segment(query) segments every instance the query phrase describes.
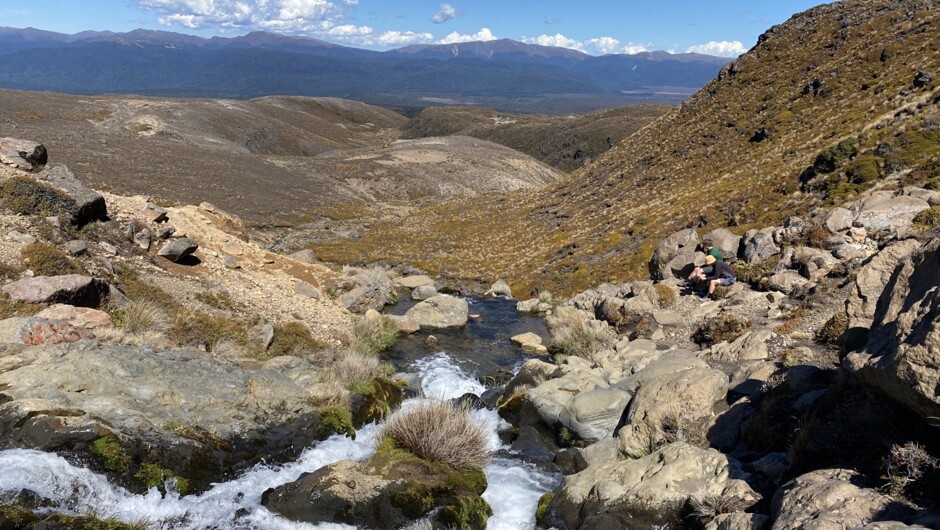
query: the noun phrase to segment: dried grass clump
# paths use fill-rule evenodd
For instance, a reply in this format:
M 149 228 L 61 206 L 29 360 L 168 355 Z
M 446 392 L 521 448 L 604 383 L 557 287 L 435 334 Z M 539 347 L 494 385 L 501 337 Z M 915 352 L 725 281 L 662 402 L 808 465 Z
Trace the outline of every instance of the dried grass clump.
M 138 335 L 143 335 L 149 332 L 163 333 L 167 330 L 171 321 L 170 317 L 161 305 L 149 300 L 135 300 L 127 308 L 112 310 L 112 318 L 116 327 L 127 333 Z
M 71 259 L 63 252 L 54 246 L 38 242 L 22 247 L 21 256 L 23 260 L 33 271 L 38 276 L 54 276 L 72 274 L 86 274 L 85 270 L 78 261 Z
M 750 327 L 750 322 L 746 320 L 742 320 L 729 313 L 724 313 L 718 317 L 709 320 L 701 325 L 693 334 L 691 338 L 697 344 L 704 347 L 708 347 L 723 341 L 732 342 L 746 332 Z
M 658 300 L 660 307 L 665 308 L 669 307 L 675 303 L 677 297 L 675 291 L 667 285 L 659 283 L 653 285 L 658 295 L 659 300 Z
M 915 442 L 908 442 L 902 445 L 896 444 L 892 446 L 890 452 L 885 458 L 883 464 L 885 472 L 885 477 L 888 481 L 886 488 L 891 495 L 899 495 L 910 489 L 930 470 L 940 468 L 940 460 L 930 455 L 924 446 Z
M 377 318 L 363 318 L 357 321 L 354 326 L 355 348 L 359 352 L 370 355 L 377 355 L 382 352 L 391 349 L 397 341 L 398 335 L 398 328 L 394 320 L 385 316 L 380 316 Z
M 69 218 L 73 215 L 76 209 L 75 202 L 63 193 L 47 185 L 38 182 L 28 177 L 14 177 L 0 183 L 0 204 L 21 215 L 58 216 Z
M 402 410 L 393 415 L 384 426 L 380 440 L 388 438 L 394 441 L 397 446 L 427 460 L 444 462 L 457 469 L 481 469 L 489 463 L 492 453 L 488 443 L 488 436 L 485 426 L 472 418 L 468 408 L 456 406 L 445 400 L 427 400 Z
M 612 346 L 616 339 L 616 335 L 606 322 L 591 319 L 582 311 L 569 307 L 559 307 L 555 313 L 547 319 L 554 347 L 566 354 L 590 359 L 596 354 Z
M 689 501 L 692 512 L 692 516 L 699 518 L 704 521 L 713 519 L 719 515 L 743 511 L 750 507 L 753 503 L 737 497 L 731 496 L 712 494 L 707 494 L 703 495 L 695 496 L 690 497 Z
M 339 351 L 324 374 L 324 381 L 335 382 L 347 389 L 358 388 L 370 382 L 377 377 L 387 376 L 391 371 L 388 364 L 381 361 L 378 357 L 351 349 Z

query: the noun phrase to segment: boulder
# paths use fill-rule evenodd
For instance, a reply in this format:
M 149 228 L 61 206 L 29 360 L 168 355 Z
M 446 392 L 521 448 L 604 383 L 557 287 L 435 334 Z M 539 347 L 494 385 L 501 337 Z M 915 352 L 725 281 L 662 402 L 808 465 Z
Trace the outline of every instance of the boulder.
M 79 256 L 87 254 L 88 248 L 88 242 L 83 240 L 70 240 L 65 243 L 64 248 L 67 253 L 73 256 Z
M 169 238 L 176 233 L 176 228 L 169 226 L 164 227 L 157 228 L 156 236 L 161 240 L 165 240 Z M 227 241 L 223 243 L 222 249 L 224 253 L 233 249 L 233 247 L 238 244 L 231 241 Z
M 161 223 L 167 221 L 168 217 L 167 218 L 168 211 L 164 208 L 150 202 L 147 202 L 144 212 L 144 215 L 149 222 L 154 223 Z
M 536 423 L 540 421 L 546 425 L 552 427 L 558 424 L 560 416 L 568 405 L 579 393 L 592 391 L 597 388 L 608 388 L 608 382 L 598 373 L 589 369 L 573 369 L 567 373 L 544 382 L 526 392 L 526 401 L 531 405 L 537 418 L 529 418 L 528 423 Z
M 0 321 L 0 342 L 10 344 L 36 345 L 69 343 L 88 338 L 94 338 L 94 333 L 87 328 L 80 328 L 62 320 L 55 320 L 33 317 L 14 317 Z
M 298 251 L 288 255 L 288 257 L 299 262 L 308 264 L 312 264 L 316 262 L 316 258 L 315 255 L 311 249 L 303 249 L 305 250 Z
M 421 301 L 430 298 L 437 295 L 438 293 L 436 289 L 433 285 L 422 285 L 417 287 L 412 291 L 411 296 L 412 300 Z
M 925 417 L 940 417 L 940 403 L 937 399 L 937 389 L 940 384 L 940 288 L 940 238 L 935 238 L 899 262 L 877 303 L 869 341 L 862 352 L 849 354 L 842 365 L 856 373 L 858 378 Z
M 190 238 L 179 238 L 168 243 L 159 250 L 158 255 L 174 262 L 178 262 L 185 257 L 195 252 L 198 248 L 198 244 Z
M 63 303 L 75 306 L 97 308 L 107 299 L 109 291 L 108 284 L 99 279 L 87 276 L 74 274 L 58 276 L 40 276 L 21 279 L 3 286 L 0 290 L 6 293 L 14 300 L 28 303 L 41 304 Z
M 152 243 L 152 235 L 151 231 L 147 228 L 143 228 L 143 229 L 134 234 L 133 241 L 137 246 L 143 250 L 148 251 Z
M 381 450 L 362 463 L 346 460 L 342 460 L 301 476 L 298 480 L 269 490 L 262 497 L 262 504 L 275 513 L 289 520 L 310 523 L 340 523 L 381 530 L 397 530 L 427 515 L 440 527 L 458 527 L 473 530 L 483 530 L 492 510 L 480 496 L 486 488 L 486 479 L 481 470 L 454 470 L 445 464 L 427 462 L 402 451 Z
M 37 174 L 31 175 L 36 180 L 49 185 L 66 195 L 73 201 L 75 206 L 68 221 L 75 225 L 83 225 L 89 222 L 107 219 L 107 208 L 103 196 L 96 191 L 86 186 L 65 166 L 57 166 L 52 168 L 47 168 Z
M 339 305 L 354 313 L 361 314 L 365 313 L 368 309 L 380 310 L 385 306 L 385 299 L 381 292 L 377 289 L 369 286 L 359 286 L 343 294 L 336 300 Z
M 222 262 L 224 267 L 230 269 L 241 269 L 241 262 L 234 256 L 225 254 L 222 258 Z
M 530 359 L 523 364 L 506 386 L 503 393 L 503 401 L 507 400 L 520 389 L 536 387 L 542 383 L 550 379 L 558 367 L 554 364 L 548 363 L 538 359 Z
M 45 165 L 48 161 L 48 154 L 44 145 L 29 140 L 25 140 L 6 137 L 0 139 L 0 163 L 20 169 L 29 171 Z
M 765 530 L 769 528 L 771 522 L 769 517 L 765 515 L 757 513 L 734 512 L 719 515 L 705 525 L 704 530 Z
M 24 245 L 28 245 L 36 243 L 37 239 L 31 235 L 19 232 L 20 231 L 13 230 L 8 233 L 7 237 L 11 240 L 15 241 Z
M 297 281 L 294 285 L 294 290 L 295 294 L 308 298 L 316 300 L 316 299 L 320 299 L 321 295 L 318 289 L 306 282 L 302 281 Z
M 723 228 L 719 228 L 711 231 L 703 236 L 703 240 L 711 239 L 715 248 L 719 250 L 726 259 L 738 256 L 742 237 L 733 233 L 729 230 Z
M 843 232 L 851 228 L 854 220 L 855 216 L 851 211 L 845 208 L 837 207 L 831 209 L 825 215 L 824 220 L 824 224 L 829 231 L 833 233 L 838 233 Z
M 249 334 L 249 340 L 257 347 L 266 352 L 273 342 L 275 334 L 275 331 L 272 325 L 267 323 L 263 323 L 254 327 Z
M 426 275 L 411 275 L 400 279 L 398 283 L 404 288 L 413 289 L 423 285 L 434 285 L 434 280 Z
M 460 298 L 446 295 L 438 295 L 420 302 L 406 312 L 405 316 L 415 319 L 422 328 L 443 328 L 464 326 L 468 318 L 468 305 L 466 301 Z
M 113 323 L 110 315 L 103 311 L 86 307 L 80 307 L 64 304 L 55 304 L 46 308 L 35 315 L 36 318 L 65 321 L 74 326 L 80 328 L 93 330 L 113 327 Z
M 666 266 L 675 260 L 675 258 L 681 254 L 693 254 L 699 242 L 698 236 L 695 230 L 691 229 L 684 229 L 673 234 L 664 239 L 658 246 L 651 256 L 649 263 L 649 268 L 650 278 L 654 280 L 663 280 L 669 276 L 671 270 Z
M 420 324 L 413 318 L 404 316 L 392 315 L 386 315 L 386 317 L 391 319 L 395 324 L 399 331 L 408 334 L 414 333 L 420 330 Z
M 796 271 L 792 270 L 784 270 L 773 275 L 768 278 L 767 287 L 772 290 L 784 293 L 789 294 L 795 290 L 803 287 L 810 282 Z
M 530 332 L 525 333 L 513 336 L 510 340 L 514 343 L 522 347 L 526 351 L 533 352 L 539 354 L 547 354 L 547 348 L 542 343 L 542 338 L 537 334 Z
M 713 346 L 704 354 L 709 358 L 729 362 L 734 362 L 752 360 L 762 360 L 768 358 L 769 354 L 767 342 L 776 337 L 775 333 L 766 329 L 748 331 L 730 343 L 724 341 Z
M 508 283 L 504 279 L 500 279 L 491 285 L 490 289 L 485 292 L 484 296 L 489 296 L 493 297 L 500 296 L 504 296 L 510 299 L 512 298 L 512 294 L 511 289 Z
M 854 284 L 846 302 L 846 314 L 849 328 L 869 328 L 873 321 L 878 300 L 900 261 L 914 253 L 916 249 L 920 247 L 920 243 L 916 240 L 911 239 L 902 241 L 886 247 L 881 250 L 869 260 L 858 271 Z
M 721 498 L 737 503 L 743 509 L 755 503 L 760 498 L 744 481 L 731 476 L 743 476 L 739 468 L 724 455 L 713 449 L 702 449 L 679 441 L 638 459 L 617 459 L 602 465 L 591 465 L 583 471 L 565 477 L 550 506 L 551 514 L 568 528 L 647 530 L 651 528 L 685 528 L 686 505 L 690 502 Z
M 742 255 L 744 260 L 750 264 L 755 264 L 763 262 L 768 258 L 781 252 L 781 250 L 774 241 L 774 233 L 777 228 L 769 227 L 760 230 L 754 229 L 747 231 L 743 237 L 742 245 L 743 245 Z
M 882 234 L 882 239 L 896 235 L 899 229 L 912 227 L 914 216 L 921 211 L 931 207 L 924 199 L 912 196 L 897 195 L 891 191 L 875 191 L 867 198 L 853 205 L 853 210 L 857 213 L 852 225 L 863 227 L 871 234 Z
M 864 489 L 853 484 L 862 478 L 858 473 L 844 469 L 822 469 L 800 476 L 781 487 L 775 495 L 772 504 L 773 530 L 794 530 L 810 528 L 821 530 L 840 530 L 846 528 L 859 528 L 875 519 L 891 504 L 891 498 L 872 489 Z
M 630 393 L 614 388 L 597 388 L 590 391 L 580 393 L 570 400 L 559 415 L 559 422 L 579 439 L 591 444 L 612 436 L 614 430 L 621 418 L 625 409 L 631 398 Z

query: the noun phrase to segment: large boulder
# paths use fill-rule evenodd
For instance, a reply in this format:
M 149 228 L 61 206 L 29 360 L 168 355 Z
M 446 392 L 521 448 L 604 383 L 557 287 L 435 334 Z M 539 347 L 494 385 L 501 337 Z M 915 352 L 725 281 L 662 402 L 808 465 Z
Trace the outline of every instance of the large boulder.
M 75 206 L 70 219 L 71 224 L 83 225 L 89 222 L 107 219 L 107 207 L 103 196 L 96 191 L 86 186 L 65 166 L 56 166 L 51 168 L 47 168 L 37 174 L 31 176 L 38 181 L 49 185 L 66 195 L 73 201 Z
M 825 215 L 823 221 L 827 229 L 832 233 L 837 234 L 849 230 L 852 226 L 855 215 L 849 210 L 845 208 L 837 207 L 828 211 Z
M 854 371 L 859 378 L 925 417 L 940 417 L 940 402 L 937 398 L 937 390 L 940 386 L 940 288 L 940 238 L 934 238 L 917 251 L 902 260 L 894 270 L 877 304 L 869 341 L 864 351 L 849 354 L 843 365 Z
M 796 478 L 783 486 L 774 496 L 772 507 L 774 523 L 771 530 L 798 530 L 810 528 L 817 530 L 841 530 L 845 528 L 860 528 L 870 521 L 877 519 L 891 502 L 890 498 L 872 489 L 864 489 L 852 483 L 861 478 L 858 473 L 843 469 L 825 469 L 811 472 Z
M 198 248 L 198 244 L 190 238 L 179 238 L 168 243 L 159 250 L 158 255 L 170 260 L 174 262 L 178 262 L 184 258 L 194 253 Z
M 911 227 L 916 214 L 930 207 L 926 200 L 912 196 L 898 195 L 891 191 L 878 191 L 873 193 L 867 198 L 854 204 L 853 209 L 856 215 L 853 225 L 865 228 L 869 233 L 882 235 L 888 237 L 897 235 L 899 230 Z
M 765 359 L 769 357 L 768 341 L 776 337 L 775 333 L 766 329 L 748 331 L 730 343 L 724 341 L 713 346 L 704 353 L 709 358 L 729 362 L 734 362 Z
M 88 329 L 75 326 L 62 320 L 55 320 L 33 317 L 14 317 L 0 321 L 0 342 L 10 344 L 38 345 L 45 344 L 55 344 L 76 342 L 81 339 L 94 337 L 94 333 Z
M 363 314 L 370 309 L 379 311 L 384 307 L 386 298 L 380 290 L 370 286 L 359 286 L 341 295 L 336 301 L 341 306 L 354 313 Z
M 3 286 L 0 290 L 9 295 L 11 299 L 27 303 L 42 304 L 62 303 L 76 306 L 97 308 L 107 299 L 109 292 L 108 284 L 99 279 L 82 275 L 73 274 L 57 276 L 39 276 L 21 279 Z
M 801 288 L 807 284 L 808 280 L 806 279 L 796 271 L 787 269 L 774 274 L 768 278 L 767 285 L 768 289 L 786 294 L 789 294 L 795 290 Z
M 546 425 L 554 427 L 559 424 L 561 415 L 576 396 L 584 392 L 589 392 L 598 388 L 608 388 L 608 382 L 596 371 L 588 369 L 573 369 L 564 375 L 548 380 L 529 390 L 526 394 L 526 400 L 532 407 L 538 419 L 530 418 L 525 422 L 533 423 L 539 420 Z
M 872 325 L 878 300 L 900 261 L 909 256 L 921 245 L 917 240 L 912 239 L 899 242 L 884 248 L 869 260 L 865 264 L 858 272 L 854 284 L 846 302 L 846 313 L 849 328 L 868 328 Z
M 743 477 L 741 470 L 724 455 L 714 449 L 703 449 L 684 443 L 674 443 L 636 460 L 614 459 L 602 465 L 591 465 L 581 472 L 566 477 L 550 505 L 551 512 L 566 528 L 645 530 L 652 528 L 684 528 L 685 508 L 690 501 L 707 501 L 719 498 L 736 502 L 742 509 L 755 503 L 760 498 L 744 481 L 731 476 Z
M 578 438 L 588 443 L 594 443 L 602 439 L 611 437 L 631 397 L 630 393 L 614 388 L 598 388 L 593 390 L 580 393 L 570 400 L 559 415 L 559 422 Z
M 512 298 L 512 293 L 510 285 L 503 279 L 499 279 L 491 285 L 491 286 L 484 294 L 484 296 L 490 296 L 494 297 L 499 296 L 504 296 L 510 299 Z
M 669 236 L 661 242 L 651 256 L 649 263 L 650 278 L 654 280 L 662 280 L 673 274 L 668 265 L 679 257 L 687 263 L 692 262 L 699 239 L 695 229 L 683 229 Z
M 728 230 L 723 228 L 719 228 L 711 231 L 703 236 L 703 241 L 709 239 L 713 242 L 714 247 L 721 252 L 725 259 L 737 257 L 742 239 L 742 236 L 737 235 Z
M 480 496 L 487 487 L 485 476 L 481 470 L 455 470 L 445 464 L 428 462 L 399 450 L 381 448 L 373 456 L 361 463 L 348 460 L 339 461 L 302 476 L 297 480 L 265 492 L 261 501 L 268 509 L 290 520 L 309 523 L 343 523 L 371 529 L 396 530 L 419 518 L 429 516 L 441 527 L 458 527 L 470 530 L 482 530 L 493 510 Z
M 406 312 L 405 316 L 412 318 L 418 322 L 421 328 L 440 328 L 459 327 L 465 325 L 468 319 L 469 309 L 468 303 L 463 299 L 446 295 L 437 295 L 420 302 Z
M 6 137 L 0 139 L 0 163 L 29 171 L 45 165 L 48 160 L 48 156 L 47 151 L 44 145 L 29 140 L 25 140 Z
M 752 264 L 760 263 L 772 256 L 780 253 L 781 249 L 776 245 L 774 238 L 774 233 L 777 229 L 773 227 L 769 227 L 760 230 L 754 229 L 748 231 L 744 234 L 742 243 L 743 247 L 743 258 L 747 263 Z

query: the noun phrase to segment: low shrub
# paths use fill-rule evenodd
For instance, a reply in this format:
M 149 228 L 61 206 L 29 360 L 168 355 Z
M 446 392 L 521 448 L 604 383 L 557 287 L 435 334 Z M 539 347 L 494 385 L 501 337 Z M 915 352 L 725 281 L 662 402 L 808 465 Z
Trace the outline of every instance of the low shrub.
M 440 400 L 426 400 L 396 412 L 386 423 L 379 439 L 391 439 L 399 447 L 425 460 L 444 462 L 457 469 L 473 468 L 480 469 L 486 466 L 493 455 L 488 442 L 488 434 L 485 426 L 472 418 L 468 408 L 455 406 L 448 401 Z
M 377 318 L 363 318 L 358 320 L 354 326 L 355 348 L 362 353 L 373 355 L 377 355 L 382 352 L 391 349 L 396 343 L 398 336 L 398 328 L 394 320 L 385 316 L 381 316 Z
M 693 334 L 691 338 L 698 346 L 708 347 L 723 341 L 731 342 L 739 337 L 747 331 L 750 327 L 750 322 L 746 320 L 742 320 L 729 313 L 724 313 L 719 316 L 711 319 L 701 325 Z
M 162 307 L 169 312 L 173 312 L 181 306 L 174 297 L 158 286 L 143 281 L 132 267 L 121 264 L 115 264 L 114 269 L 115 269 L 116 283 L 118 288 L 131 299 L 135 301 L 150 301 Z
M 658 283 L 653 286 L 657 293 L 660 307 L 665 308 L 674 304 L 676 300 L 676 293 L 670 286 L 660 283 Z
M 31 316 L 39 312 L 46 307 L 44 304 L 31 304 L 12 299 L 8 294 L 0 291 L 0 320 L 16 316 Z
M 893 445 L 883 461 L 884 477 L 887 481 L 886 490 L 893 495 L 904 495 L 911 496 L 918 500 L 922 493 L 937 492 L 935 483 L 932 488 L 929 483 L 931 478 L 936 482 L 940 473 L 940 459 L 931 456 L 923 445 L 909 441 L 905 443 Z
M 49 186 L 27 177 L 14 177 L 0 183 L 0 204 L 20 215 L 56 216 L 71 217 L 75 212 L 75 203 L 65 194 Z
M 214 309 L 225 311 L 235 311 L 235 306 L 234 302 L 232 299 L 227 293 L 208 290 L 196 293 L 195 298 L 200 302 Z
M 878 180 L 881 176 L 881 171 L 879 166 L 880 158 L 873 156 L 860 156 L 849 163 L 846 167 L 846 174 L 850 182 L 854 184 L 867 184 Z
M 44 243 L 38 242 L 22 247 L 21 256 L 23 260 L 33 271 L 38 276 L 53 276 L 71 274 L 85 274 L 86 272 L 79 262 L 71 258 L 56 247 Z
M 571 307 L 561 307 L 546 320 L 551 334 L 553 347 L 566 354 L 590 359 L 597 353 L 612 346 L 616 339 L 616 334 L 607 323 L 588 318 L 583 312 Z
M 813 171 L 817 174 L 826 174 L 831 173 L 843 165 L 846 161 L 855 156 L 858 152 L 858 141 L 854 138 L 849 138 L 820 152 L 814 160 L 812 167 Z
M 141 335 L 150 332 L 163 332 L 169 327 L 170 317 L 161 306 L 149 300 L 135 300 L 128 307 L 121 309 L 115 309 L 111 311 L 112 319 L 116 327 L 130 334 Z
M 914 230 L 925 231 L 935 227 L 940 226 L 940 206 L 934 206 L 917 213 L 913 219 Z
M 841 339 L 848 328 L 848 321 L 846 315 L 843 311 L 838 311 L 816 332 L 816 340 L 822 343 L 834 345 L 840 345 Z
M 303 323 L 299 321 L 293 321 L 274 326 L 274 338 L 266 353 L 270 357 L 286 355 L 302 355 L 312 351 L 324 349 L 327 346 L 323 342 L 313 337 L 308 327 Z
M 198 311 L 188 310 L 180 310 L 175 316 L 172 324 L 167 331 L 167 338 L 181 346 L 191 346 L 202 347 L 209 352 L 221 340 L 234 338 L 243 343 L 246 335 L 245 326 L 235 321 L 222 318 Z
M 736 275 L 737 281 L 747 283 L 753 286 L 757 286 L 764 277 L 776 266 L 780 258 L 778 254 L 770 257 L 759 263 L 755 264 L 751 264 L 741 261 L 737 262 L 734 266 L 734 270 Z

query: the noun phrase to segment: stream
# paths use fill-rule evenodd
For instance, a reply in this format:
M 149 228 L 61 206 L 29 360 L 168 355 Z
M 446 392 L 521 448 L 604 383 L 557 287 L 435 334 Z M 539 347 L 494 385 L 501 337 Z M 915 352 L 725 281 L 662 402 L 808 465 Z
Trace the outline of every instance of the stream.
M 258 530 L 356 528 L 340 524 L 314 525 L 290 521 L 270 512 L 260 504 L 264 490 L 294 481 L 301 475 L 342 459 L 363 460 L 373 453 L 378 426 L 373 424 L 359 429 L 356 440 L 337 435 L 307 448 L 295 462 L 279 465 L 258 465 L 233 480 L 217 484 L 202 494 L 181 497 L 172 492 L 162 496 L 155 488 L 140 496 L 110 484 L 105 477 L 82 467 L 75 466 L 56 454 L 22 449 L 0 450 L 0 498 L 27 489 L 55 502 L 49 511 L 117 519 L 131 523 L 142 523 L 151 529 L 181 529 Z M 480 394 L 485 390 L 476 377 L 497 368 L 515 369 L 526 357 L 519 349 L 509 344 L 508 337 L 519 329 L 539 331 L 542 319 L 515 314 L 514 302 L 506 300 L 471 301 L 471 312 L 481 315 L 462 330 L 435 333 L 438 343 L 426 345 L 426 333 L 402 340 L 392 357 L 397 367 L 418 374 L 426 397 L 452 400 L 468 392 Z M 501 444 L 497 430 L 506 423 L 492 409 L 472 412 L 489 429 L 491 446 L 496 456 L 485 470 L 489 485 L 483 496 L 494 510 L 486 528 L 490 530 L 513 530 L 535 528 L 534 514 L 539 497 L 556 486 L 561 478 L 513 455 L 507 446 Z M 404 407 L 415 400 L 405 400 Z

